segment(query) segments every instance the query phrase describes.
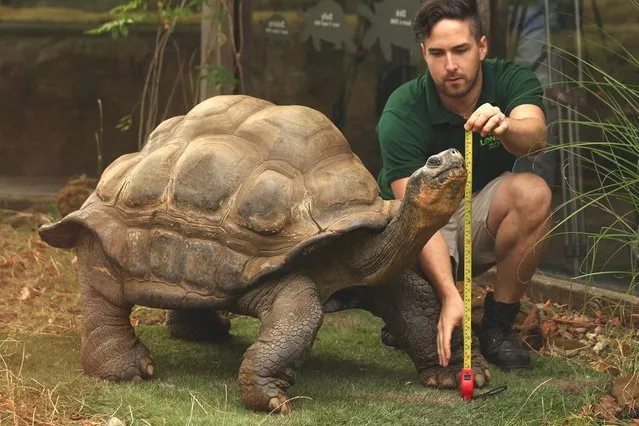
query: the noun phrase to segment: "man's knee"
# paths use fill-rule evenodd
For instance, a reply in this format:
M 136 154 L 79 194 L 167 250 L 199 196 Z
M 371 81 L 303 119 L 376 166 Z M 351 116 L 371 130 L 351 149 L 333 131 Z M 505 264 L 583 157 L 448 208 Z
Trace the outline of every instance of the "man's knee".
M 509 197 L 511 201 L 511 207 L 522 217 L 526 218 L 526 222 L 536 227 L 550 216 L 552 194 L 548 185 L 544 179 L 532 173 L 522 173 L 514 176 L 509 186 Z

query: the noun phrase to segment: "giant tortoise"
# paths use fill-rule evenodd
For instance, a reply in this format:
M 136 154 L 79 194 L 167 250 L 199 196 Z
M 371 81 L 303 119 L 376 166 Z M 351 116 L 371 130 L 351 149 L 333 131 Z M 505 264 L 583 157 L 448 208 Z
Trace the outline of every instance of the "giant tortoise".
M 352 289 L 358 306 L 365 306 L 383 319 L 412 360 L 425 386 L 455 388 L 462 362 L 461 330 L 454 333 L 452 363 L 445 368 L 438 365 L 436 338 L 440 303 L 429 283 L 413 270 L 420 247 L 447 221 L 461 201 L 466 177 L 462 154 L 452 149 L 431 157 L 410 177 L 404 201 L 381 200 L 376 182 L 330 120 L 320 112 L 304 106 L 277 106 L 264 100 L 238 94 L 208 98 L 185 115 L 165 120 L 155 129 L 140 152 L 126 154 L 113 161 L 103 173 L 96 188 L 82 207 L 55 223 L 40 227 L 40 237 L 51 246 L 77 249 L 83 316 L 81 358 L 85 374 L 113 380 L 143 379 L 153 375 L 153 357 L 136 336 L 128 318 L 134 304 L 169 310 L 167 327 L 174 337 L 207 341 L 226 334 L 229 325 L 217 314 L 221 310 L 256 317 L 262 322 L 258 338 L 246 351 L 238 373 L 243 402 L 251 409 L 288 412 L 292 409 L 285 392 L 294 383 L 295 371 L 309 353 L 326 311 L 348 308 L 342 293 L 337 309 L 330 296 Z M 477 387 L 482 387 L 489 377 L 486 360 L 475 350 L 473 360 Z

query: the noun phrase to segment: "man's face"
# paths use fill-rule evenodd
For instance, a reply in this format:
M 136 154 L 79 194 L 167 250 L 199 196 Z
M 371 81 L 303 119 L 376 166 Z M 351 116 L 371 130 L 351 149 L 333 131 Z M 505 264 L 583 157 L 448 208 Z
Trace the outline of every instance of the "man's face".
M 447 19 L 441 19 L 432 29 L 430 36 L 423 41 L 422 48 L 422 54 L 437 88 L 446 95 L 453 98 L 463 97 L 469 92 L 476 82 L 481 62 L 485 58 L 487 50 L 487 42 L 485 36 L 478 42 L 472 33 L 470 20 L 462 21 Z

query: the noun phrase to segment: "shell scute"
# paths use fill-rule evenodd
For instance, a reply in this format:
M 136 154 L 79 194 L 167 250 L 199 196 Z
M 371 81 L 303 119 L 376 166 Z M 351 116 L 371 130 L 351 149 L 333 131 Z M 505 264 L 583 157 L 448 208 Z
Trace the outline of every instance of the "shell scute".
M 149 231 L 141 228 L 128 228 L 126 236 L 123 251 L 119 257 L 122 259 L 123 266 L 128 270 L 131 275 L 138 278 L 142 278 L 146 276 L 148 272 L 148 266 Z
M 306 186 L 314 198 L 312 215 L 323 229 L 343 217 L 349 217 L 351 210 L 362 210 L 367 211 L 375 202 L 378 198 L 378 188 L 372 177 L 355 156 L 339 156 L 326 159 L 318 163 L 307 173 Z
M 186 243 L 184 255 L 184 279 L 187 283 L 194 284 L 204 290 L 213 290 L 210 285 L 217 271 L 222 256 L 225 249 L 218 243 L 213 241 L 199 240 L 189 239 Z
M 185 115 L 179 129 L 176 130 L 172 136 L 176 139 L 180 139 L 191 141 L 205 135 L 228 134 L 226 135 L 235 134 L 237 130 L 244 122 L 253 118 L 253 116 L 272 104 L 263 100 L 246 96 L 239 95 L 237 96 L 217 96 L 201 103 L 197 105 Z
M 106 203 L 110 203 L 114 201 L 122 186 L 124 180 L 134 165 L 141 161 L 141 156 L 137 153 L 129 153 L 122 156 L 105 168 L 102 174 L 101 178 L 96 187 L 96 193 L 101 200 Z
M 245 191 L 238 203 L 238 220 L 239 224 L 259 234 L 265 235 L 279 233 L 291 218 L 291 208 L 293 193 L 293 183 L 290 178 L 273 170 L 265 170 L 254 178 L 252 182 L 244 185 L 251 190 Z
M 134 166 L 129 172 L 119 201 L 129 208 L 147 208 L 158 205 L 164 201 L 164 195 L 168 185 L 172 168 L 181 150 L 180 146 L 176 144 L 170 144 L 166 146 L 158 148 L 146 156 Z
M 148 255 L 150 272 L 156 277 L 172 283 L 180 283 L 184 274 L 184 241 L 182 237 L 174 232 L 156 229 L 152 232 L 148 246 L 149 253 Z
M 253 146 L 242 139 L 232 136 L 216 136 L 204 137 L 190 143 L 175 165 L 173 195 L 174 202 L 177 209 L 184 209 L 195 210 L 203 214 L 212 214 L 236 191 L 242 179 L 252 171 L 256 164 L 261 161 L 261 154 Z

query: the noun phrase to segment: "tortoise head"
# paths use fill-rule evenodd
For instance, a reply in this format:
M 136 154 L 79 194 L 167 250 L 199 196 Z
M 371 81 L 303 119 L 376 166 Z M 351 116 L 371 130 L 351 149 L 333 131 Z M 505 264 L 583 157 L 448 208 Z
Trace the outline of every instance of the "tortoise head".
M 460 152 L 454 149 L 448 149 L 428 158 L 425 165 L 414 172 L 408 180 L 405 197 L 407 201 L 414 203 L 419 209 L 427 214 L 427 221 L 446 222 L 459 206 L 464 195 L 464 188 L 466 181 L 466 170 L 463 157 Z

